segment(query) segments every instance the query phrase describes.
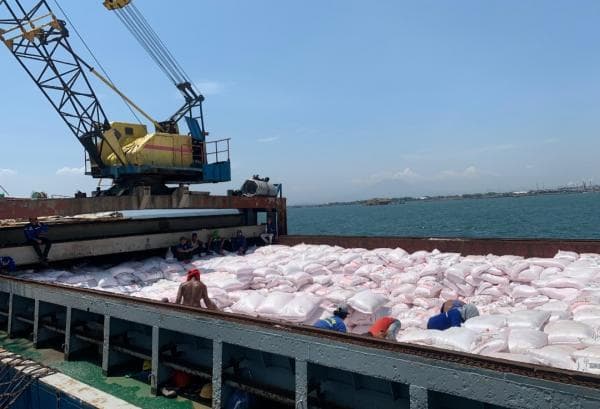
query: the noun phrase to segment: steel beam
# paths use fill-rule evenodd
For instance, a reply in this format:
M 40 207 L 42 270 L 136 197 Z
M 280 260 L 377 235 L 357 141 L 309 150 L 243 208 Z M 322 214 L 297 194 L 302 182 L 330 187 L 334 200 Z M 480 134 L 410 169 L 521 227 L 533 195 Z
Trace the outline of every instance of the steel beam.
M 111 327 L 110 329 L 111 322 L 111 318 L 109 315 L 105 315 L 104 320 L 103 342 L 102 355 L 102 372 L 104 376 L 108 376 L 110 367 L 110 345 Z
M 229 214 L 214 214 L 198 216 L 147 218 L 142 219 L 125 217 L 119 218 L 82 219 L 76 218 L 62 218 L 45 221 L 49 228 L 49 237 L 53 242 L 85 240 L 103 238 L 176 232 L 205 229 L 217 229 L 229 227 L 258 225 L 256 221 L 250 223 L 244 222 L 244 214 L 238 213 L 236 209 L 224 209 L 219 212 L 233 212 Z M 0 227 L 0 247 L 18 246 L 25 244 L 24 228 L 26 221 Z
M 223 342 L 218 339 L 213 339 L 213 351 L 212 386 L 213 390 L 212 403 L 212 409 L 222 409 L 222 404 L 223 392 L 222 390 L 223 382 L 222 378 L 223 374 Z
M 75 339 L 72 335 L 72 327 L 73 309 L 69 305 L 66 309 L 66 322 L 65 331 L 64 356 L 64 360 L 66 361 L 70 360 L 71 354 L 73 352 L 75 352 L 76 347 L 76 343 Z
M 377 342 L 379 346 L 352 342 L 350 336 L 333 336 L 311 329 L 292 330 L 289 326 L 255 322 L 226 314 L 206 312 L 172 305 L 116 296 L 97 292 L 63 288 L 9 279 L 0 280 L 0 291 L 46 302 L 73 307 L 106 316 L 103 371 L 108 374 L 109 339 L 113 319 L 147 325 L 213 340 L 213 384 L 216 407 L 221 404 L 222 390 L 223 343 L 286 356 L 296 361 L 297 401 L 303 401 L 304 365 L 311 363 L 406 385 L 417 385 L 410 389 L 415 405 L 423 405 L 425 390 L 457 396 L 486 404 L 499 405 L 508 408 L 522 408 L 541 409 L 549 407 L 568 407 L 591 408 L 600 407 L 600 377 L 587 374 L 578 374 L 579 379 L 588 379 L 591 387 L 544 380 L 534 376 L 542 368 L 532 366 L 530 376 L 494 370 L 492 359 L 487 368 L 470 366 L 460 363 L 397 352 L 393 343 Z M 448 352 L 450 358 L 456 353 Z
M 286 198 L 258 197 L 198 195 L 191 192 L 186 200 L 173 200 L 172 195 L 150 195 L 145 203 L 138 196 L 115 196 L 80 198 L 43 199 L 24 199 L 6 198 L 0 199 L 0 219 L 23 219 L 33 216 L 69 216 L 80 214 L 126 210 L 157 209 L 254 209 L 266 211 L 279 210 L 286 207 Z
M 171 233 L 165 233 L 136 236 L 127 236 L 99 239 L 53 243 L 48 259 L 52 262 L 98 256 L 138 252 L 159 249 L 165 249 L 178 243 L 181 236 L 190 237 L 192 233 L 197 233 L 200 240 L 207 242 L 211 230 L 204 229 L 200 230 L 186 231 Z M 7 247 L 2 249 L 3 254 L 10 255 L 19 266 L 39 263 L 39 259 L 35 253 L 32 246 L 26 245 L 15 247 Z M 237 230 L 242 230 L 247 238 L 258 238 L 263 229 L 261 226 L 237 226 L 218 229 L 222 237 L 233 237 Z
M 410 405 L 410 409 L 429 409 L 428 396 L 428 391 L 427 389 L 417 385 L 409 385 Z
M 150 380 L 151 384 L 151 393 L 157 395 L 160 382 L 159 376 L 160 368 L 159 370 L 160 348 L 160 328 L 155 325 L 152 328 L 152 351 L 151 374 Z
M 295 361 L 295 409 L 308 409 L 308 364 L 306 360 L 299 359 Z
M 34 303 L 34 315 L 33 338 L 33 344 L 35 348 L 39 348 L 41 344 L 40 329 L 40 300 L 35 298 Z

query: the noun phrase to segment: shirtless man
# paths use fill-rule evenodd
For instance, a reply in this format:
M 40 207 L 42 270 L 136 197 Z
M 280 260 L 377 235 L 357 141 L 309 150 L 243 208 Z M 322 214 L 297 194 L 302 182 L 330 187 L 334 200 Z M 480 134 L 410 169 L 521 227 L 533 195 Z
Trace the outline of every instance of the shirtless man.
M 178 291 L 175 303 L 193 307 L 201 308 L 201 300 L 203 300 L 207 308 L 213 310 L 217 310 L 216 305 L 209 299 L 206 285 L 200 281 L 200 273 L 196 268 L 187 272 L 187 281 L 181 284 Z

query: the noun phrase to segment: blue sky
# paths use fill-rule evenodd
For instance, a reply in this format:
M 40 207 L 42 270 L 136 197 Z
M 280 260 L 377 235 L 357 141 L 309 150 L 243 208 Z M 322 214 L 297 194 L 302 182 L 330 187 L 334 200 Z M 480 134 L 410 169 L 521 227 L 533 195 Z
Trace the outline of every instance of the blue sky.
M 373 197 L 517 190 L 591 180 L 600 183 L 600 52 L 600 3 L 596 1 L 463 1 L 457 2 L 380 0 L 376 2 L 345 0 L 291 2 L 256 0 L 251 2 L 182 0 L 166 2 L 135 2 L 205 95 L 206 124 L 212 138 L 231 138 L 233 183 L 192 187 L 217 193 L 239 187 L 246 177 L 257 173 L 282 183 L 290 203 L 312 203 Z M 97 182 L 81 174 L 83 150 L 6 49 L 0 48 L 2 107 L 0 182 L 12 195 L 27 195 L 35 189 L 68 196 L 78 189 L 91 191 Z M 147 111 L 159 118 L 168 116 L 181 104 L 175 89 L 120 23 L 97 1 L 61 0 L 61 4 L 118 86 Z M 131 114 L 107 88 L 93 82 L 111 121 L 131 120 Z M 85 60 L 92 61 L 74 36 L 71 42 Z

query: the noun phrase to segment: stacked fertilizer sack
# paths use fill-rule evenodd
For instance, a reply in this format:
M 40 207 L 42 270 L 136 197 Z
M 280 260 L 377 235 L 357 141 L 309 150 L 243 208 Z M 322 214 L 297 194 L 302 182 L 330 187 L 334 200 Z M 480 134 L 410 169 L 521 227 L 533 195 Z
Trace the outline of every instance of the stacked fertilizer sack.
M 346 322 L 350 332 L 362 335 L 379 316 L 389 315 L 399 319 L 403 325 L 396 340 L 521 361 L 579 370 L 600 374 L 600 255 L 559 251 L 554 258 L 525 258 L 514 256 L 463 256 L 459 254 L 421 251 L 410 254 L 401 249 L 343 249 L 339 247 L 307 245 L 290 247 L 275 245 L 254 250 L 247 255 L 199 259 L 188 265 L 156 258 L 140 262 L 129 262 L 107 269 L 81 267 L 70 271 L 47 271 L 40 274 L 26 274 L 21 277 L 129 294 L 133 296 L 173 301 L 188 268 L 202 269 L 202 281 L 207 285 L 210 297 L 223 311 L 311 325 L 321 317 L 330 315 L 337 304 L 345 303 L 352 307 Z M 477 305 L 481 315 L 466 322 L 463 327 L 440 331 L 425 329 L 428 318 L 437 313 L 445 300 L 455 298 Z

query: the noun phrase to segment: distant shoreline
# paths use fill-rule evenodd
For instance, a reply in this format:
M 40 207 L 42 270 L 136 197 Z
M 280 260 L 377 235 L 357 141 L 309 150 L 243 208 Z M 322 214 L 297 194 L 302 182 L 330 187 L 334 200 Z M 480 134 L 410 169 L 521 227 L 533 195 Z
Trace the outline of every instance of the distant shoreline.
M 596 193 L 600 192 L 600 185 L 582 185 L 573 187 L 563 187 L 552 189 L 541 189 L 528 191 L 506 192 L 494 192 L 467 194 L 433 196 L 411 197 L 387 198 L 373 198 L 369 199 L 343 202 L 332 202 L 321 204 L 289 205 L 288 208 L 301 208 L 324 207 L 342 206 L 363 205 L 361 206 L 398 205 L 410 202 L 425 202 L 451 200 L 480 199 L 499 198 L 509 198 L 539 196 L 550 195 L 576 194 L 589 193 Z

